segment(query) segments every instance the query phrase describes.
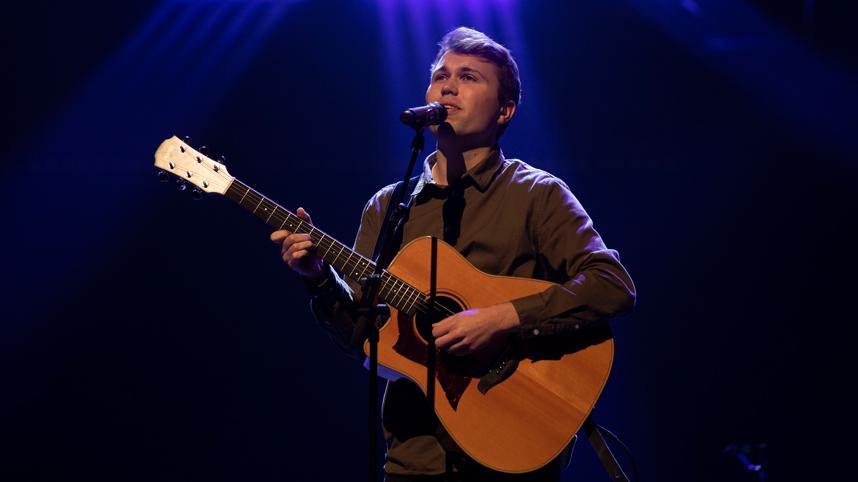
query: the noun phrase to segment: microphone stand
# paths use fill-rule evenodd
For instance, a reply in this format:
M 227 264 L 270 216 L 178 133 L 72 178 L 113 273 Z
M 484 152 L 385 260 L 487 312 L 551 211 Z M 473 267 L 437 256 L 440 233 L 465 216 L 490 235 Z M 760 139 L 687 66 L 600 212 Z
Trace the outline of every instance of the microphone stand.
M 375 251 L 379 252 L 374 271 L 370 276 L 360 279 L 362 297 L 358 305 L 358 325 L 362 324 L 366 326 L 368 331 L 369 353 L 369 459 L 370 482 L 376 482 L 378 478 L 378 471 L 376 467 L 377 448 L 378 404 L 378 341 L 379 337 L 378 324 L 385 305 L 377 303 L 383 274 L 391 259 L 393 246 L 392 240 L 408 207 L 402 201 L 408 188 L 416 160 L 424 148 L 423 126 L 415 127 L 415 135 L 411 144 L 411 155 L 401 189 L 394 189 L 384 218 L 386 222 L 382 224 L 376 245 L 380 247 Z

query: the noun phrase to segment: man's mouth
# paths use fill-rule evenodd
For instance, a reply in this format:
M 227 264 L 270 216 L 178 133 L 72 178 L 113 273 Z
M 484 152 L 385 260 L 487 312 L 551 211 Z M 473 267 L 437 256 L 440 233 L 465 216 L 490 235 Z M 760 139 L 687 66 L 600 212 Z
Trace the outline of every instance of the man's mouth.
M 452 104 L 442 103 L 442 107 L 443 106 L 447 109 L 448 113 L 450 111 L 457 110 L 461 110 L 461 108 L 457 106 Z

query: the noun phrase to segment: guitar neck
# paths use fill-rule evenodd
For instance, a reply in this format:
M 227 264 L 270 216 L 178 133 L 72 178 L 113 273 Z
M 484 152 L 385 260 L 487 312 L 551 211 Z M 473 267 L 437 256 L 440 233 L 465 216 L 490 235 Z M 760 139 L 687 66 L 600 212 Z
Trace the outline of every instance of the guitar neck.
M 377 267 L 373 262 L 299 217 L 237 179 L 234 179 L 224 194 L 275 229 L 284 229 L 294 233 L 308 234 L 316 247 L 316 254 L 346 277 L 356 282 L 372 274 Z M 412 316 L 423 299 L 423 293 L 384 270 L 382 274 L 379 295 L 384 301 L 403 312 Z

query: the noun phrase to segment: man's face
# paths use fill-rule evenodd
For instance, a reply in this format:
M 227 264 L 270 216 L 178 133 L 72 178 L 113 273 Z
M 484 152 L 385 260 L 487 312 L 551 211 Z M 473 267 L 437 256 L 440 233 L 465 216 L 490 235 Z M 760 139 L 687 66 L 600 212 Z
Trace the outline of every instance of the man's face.
M 499 69 L 495 64 L 476 56 L 459 54 L 451 51 L 446 53 L 435 67 L 426 95 L 427 103 L 438 102 L 446 107 L 448 115 L 446 120 L 457 137 L 469 144 L 484 145 L 494 144 L 501 117 L 501 107 L 498 100 L 499 86 Z M 431 126 L 433 135 L 438 136 L 438 126 Z

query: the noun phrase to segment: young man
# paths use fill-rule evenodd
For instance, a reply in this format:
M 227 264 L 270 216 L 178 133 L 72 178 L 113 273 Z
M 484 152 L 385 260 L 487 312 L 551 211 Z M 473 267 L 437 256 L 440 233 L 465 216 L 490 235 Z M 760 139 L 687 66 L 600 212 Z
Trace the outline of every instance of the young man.
M 459 313 L 432 325 L 437 348 L 459 356 L 480 351 L 500 336 L 515 336 L 523 340 L 583 333 L 632 308 L 635 297 L 634 285 L 613 250 L 607 249 L 583 208 L 562 180 L 517 160 L 505 159 L 497 141 L 514 116 L 521 97 L 517 65 L 507 49 L 480 32 L 460 27 L 444 36 L 433 64 L 425 101 L 444 104 L 449 114 L 444 124 L 430 128 L 437 141 L 437 150 L 426 158 L 422 173 L 409 202 L 410 207 L 402 233 L 402 245 L 420 236 L 435 236 L 454 246 L 474 267 L 491 274 L 545 279 L 558 284 L 541 293 Z M 484 468 L 463 454 L 438 421 L 421 389 L 403 378 L 387 385 L 382 417 L 388 447 L 386 467 L 387 481 L 430 480 L 514 480 L 557 481 L 570 449 L 538 471 L 528 474 L 503 474 Z M 361 358 L 363 334 L 354 332 L 356 285 L 346 283 L 315 254 L 313 243 L 308 236 L 276 230 L 270 238 L 281 245 L 281 258 L 305 279 L 312 294 L 311 309 L 318 320 L 340 346 Z M 354 250 L 370 258 L 394 185 L 387 186 L 374 195 L 365 206 Z M 301 207 L 296 214 L 310 222 L 310 217 Z

